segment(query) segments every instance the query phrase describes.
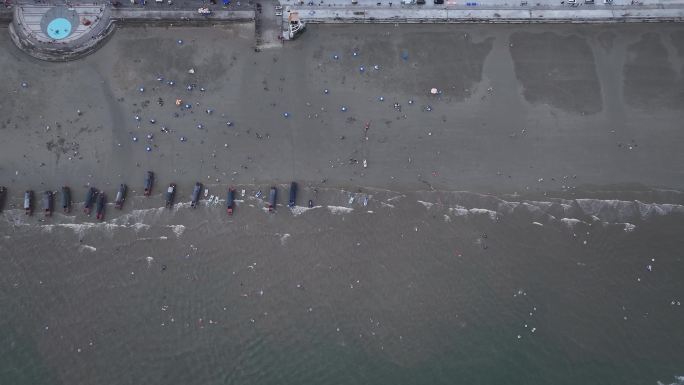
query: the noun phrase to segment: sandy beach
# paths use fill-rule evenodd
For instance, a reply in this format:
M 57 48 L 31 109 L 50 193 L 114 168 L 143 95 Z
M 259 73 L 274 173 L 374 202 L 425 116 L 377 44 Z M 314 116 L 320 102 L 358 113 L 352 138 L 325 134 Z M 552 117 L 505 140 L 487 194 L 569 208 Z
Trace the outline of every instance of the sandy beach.
M 176 181 L 185 190 L 196 180 L 235 183 L 304 181 L 352 188 L 365 186 L 407 190 L 431 188 L 501 193 L 550 192 L 583 185 L 640 184 L 651 188 L 682 188 L 681 147 L 684 136 L 678 123 L 682 119 L 680 74 L 684 34 L 678 25 L 640 26 L 434 26 L 312 27 L 303 37 L 284 48 L 252 52 L 253 27 L 240 25 L 205 29 L 122 28 L 100 52 L 77 62 L 56 65 L 25 58 L 4 36 L 1 63 L 7 74 L 1 88 L 4 144 L 0 157 L 0 179 L 14 191 L 67 184 L 77 187 L 89 183 L 104 189 L 122 182 L 138 186 L 146 169 L 157 171 L 160 181 Z M 428 95 L 433 86 L 443 92 L 437 96 Z M 363 123 L 370 122 L 367 140 Z

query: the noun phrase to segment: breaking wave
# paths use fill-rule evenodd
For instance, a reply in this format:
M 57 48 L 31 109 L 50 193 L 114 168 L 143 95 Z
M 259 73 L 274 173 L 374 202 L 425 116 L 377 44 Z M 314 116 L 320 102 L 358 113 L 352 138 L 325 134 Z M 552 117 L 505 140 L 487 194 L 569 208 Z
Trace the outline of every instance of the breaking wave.
M 387 190 L 364 188 L 364 192 L 353 192 L 332 188 L 303 189 L 301 193 L 317 199 L 319 205 L 313 207 L 295 206 L 287 209 L 294 218 L 324 206 L 331 215 L 344 215 L 355 213 L 355 208 L 365 208 L 360 212 L 371 213 L 381 210 L 401 210 L 411 205 L 418 205 L 429 212 L 442 214 L 445 222 L 450 222 L 455 218 L 487 218 L 496 222 L 510 216 L 519 216 L 538 226 L 556 223 L 571 229 L 579 225 L 591 226 L 597 223 L 604 225 L 620 225 L 625 232 L 635 231 L 641 221 L 663 216 L 684 214 L 684 205 L 672 203 L 650 203 L 638 200 L 578 198 L 574 199 L 552 198 L 545 200 L 513 200 L 492 195 L 464 192 L 436 191 L 418 191 L 402 194 Z M 101 229 L 109 232 L 119 229 L 127 229 L 136 232 L 146 232 L 154 225 L 169 228 L 177 239 L 183 235 L 186 225 L 168 223 L 171 218 L 176 223 L 184 217 L 176 217 L 177 213 L 191 209 L 189 202 L 178 202 L 172 210 L 160 207 L 109 212 L 113 218 L 103 222 L 91 222 L 77 215 L 68 216 L 57 212 L 50 220 L 37 216 L 30 218 L 25 216 L 23 210 L 11 209 L 0 214 L 0 219 L 14 227 L 37 226 L 47 234 L 59 228 L 69 229 L 81 236 L 88 230 Z M 244 209 L 262 209 L 264 202 L 251 192 L 235 202 Z M 202 205 L 210 210 L 225 201 L 213 194 L 209 199 L 202 199 Z M 78 222 L 84 219 L 88 222 Z
M 684 205 L 665 203 L 647 203 L 637 200 L 572 199 L 573 200 L 556 198 L 545 201 L 525 200 L 511 201 L 488 195 L 464 192 L 447 193 L 430 191 L 420 193 L 421 197 L 415 201 L 428 210 L 444 210 L 449 214 L 445 220 L 449 221 L 451 217 L 469 217 L 486 216 L 495 221 L 509 215 L 519 214 L 528 215 L 534 224 L 542 225 L 546 222 L 558 222 L 571 228 L 579 224 L 590 225 L 596 221 L 606 224 L 613 224 L 623 226 L 625 232 L 631 232 L 635 230 L 638 222 L 668 215 L 684 215 Z

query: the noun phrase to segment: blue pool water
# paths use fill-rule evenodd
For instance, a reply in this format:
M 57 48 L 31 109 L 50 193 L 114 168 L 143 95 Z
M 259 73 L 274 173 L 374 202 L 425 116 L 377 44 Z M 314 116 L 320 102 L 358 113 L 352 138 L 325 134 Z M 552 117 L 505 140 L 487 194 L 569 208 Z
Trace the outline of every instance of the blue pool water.
M 67 19 L 63 18 L 56 18 L 49 23 L 47 29 L 47 33 L 51 39 L 62 39 L 66 37 L 70 34 L 72 28 L 72 24 Z

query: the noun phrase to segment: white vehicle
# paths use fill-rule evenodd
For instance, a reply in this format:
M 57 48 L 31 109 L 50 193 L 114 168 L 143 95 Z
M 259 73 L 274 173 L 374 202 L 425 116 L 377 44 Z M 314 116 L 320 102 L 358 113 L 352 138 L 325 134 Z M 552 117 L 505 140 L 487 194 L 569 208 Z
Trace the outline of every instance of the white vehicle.
M 304 30 L 305 24 L 299 17 L 298 12 L 291 12 L 288 17 L 289 25 L 289 29 L 288 31 L 289 35 L 289 39 L 293 39 Z

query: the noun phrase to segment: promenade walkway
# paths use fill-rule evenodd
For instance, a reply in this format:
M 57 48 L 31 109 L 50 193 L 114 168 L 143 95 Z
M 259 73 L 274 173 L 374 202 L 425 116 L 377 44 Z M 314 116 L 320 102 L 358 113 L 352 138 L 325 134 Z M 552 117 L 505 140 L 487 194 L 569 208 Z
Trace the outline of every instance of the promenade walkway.
M 678 22 L 684 20 L 684 1 L 646 2 L 628 2 L 624 0 L 606 2 L 602 0 L 589 4 L 582 0 L 570 3 L 566 0 L 562 1 L 528 1 L 524 0 L 516 2 L 504 1 L 448 1 L 443 4 L 436 4 L 431 0 L 423 5 L 412 3 L 402 3 L 385 0 L 372 1 L 368 0 L 358 0 L 357 4 L 345 3 L 338 0 L 327 2 L 323 1 L 303 3 L 299 1 L 283 0 L 286 10 L 285 19 L 288 12 L 298 12 L 301 19 L 309 23 L 398 23 L 462 23 L 469 22 L 492 23 L 523 23 L 544 22 L 567 23 L 606 22 Z
M 288 16 L 295 12 L 304 23 L 559 23 L 658 22 L 684 22 L 684 0 L 633 1 L 621 0 L 600 0 L 598 4 L 587 0 L 523 0 L 515 1 L 503 0 L 471 1 L 447 0 L 442 4 L 435 4 L 433 0 L 426 0 L 426 4 L 418 4 L 413 0 L 394 1 L 388 0 L 320 0 L 316 1 L 284 0 L 262 0 L 258 3 L 246 2 L 226 7 L 205 2 L 156 3 L 152 6 L 122 2 L 120 6 L 112 7 L 110 2 L 102 2 L 73 4 L 51 0 L 48 3 L 22 3 L 15 5 L 10 30 L 12 39 L 18 47 L 37 58 L 54 61 L 72 60 L 92 52 L 113 32 L 115 22 L 172 23 L 255 22 L 257 26 L 255 40 L 257 49 L 282 46 L 280 38 L 288 39 Z M 197 6 L 207 6 L 213 13 L 208 16 L 198 14 Z
M 254 11 L 240 7 L 233 10 L 220 9 L 207 16 L 198 14 L 197 9 L 182 9 L 134 7 L 112 7 L 108 1 L 98 3 L 64 4 L 33 4 L 23 3 L 14 6 L 12 21 L 9 27 L 10 35 L 15 45 L 32 56 L 45 61 L 65 61 L 77 59 L 96 50 L 115 31 L 115 23 L 132 22 L 155 23 L 198 23 L 203 24 L 215 22 L 249 22 L 254 20 Z

